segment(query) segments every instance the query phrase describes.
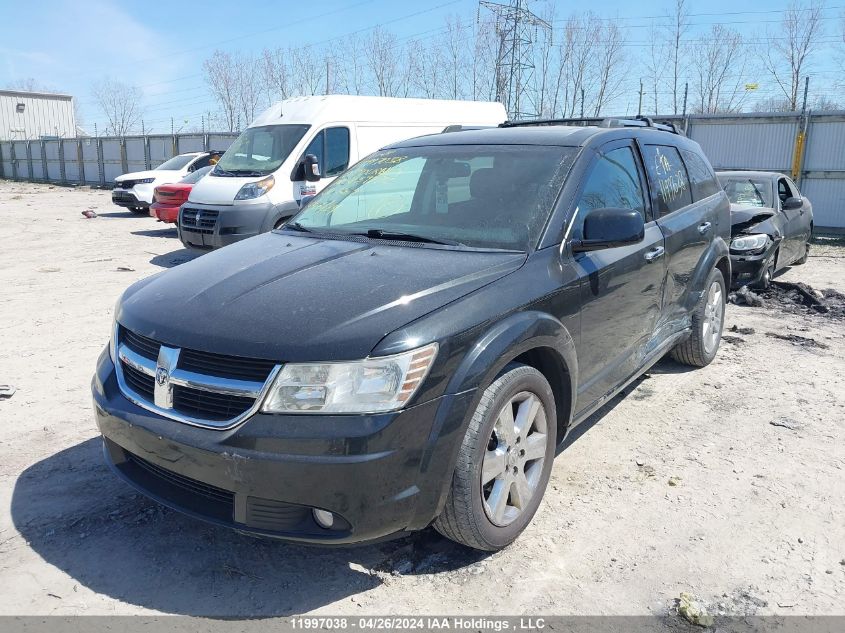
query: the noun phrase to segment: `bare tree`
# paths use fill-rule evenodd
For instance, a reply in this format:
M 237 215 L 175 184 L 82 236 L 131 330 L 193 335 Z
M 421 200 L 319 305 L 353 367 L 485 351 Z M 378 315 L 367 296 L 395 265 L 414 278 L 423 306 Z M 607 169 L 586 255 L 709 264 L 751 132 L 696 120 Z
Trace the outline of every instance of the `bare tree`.
M 496 96 L 496 78 L 495 71 L 498 45 L 494 21 L 490 18 L 476 22 L 475 30 L 473 35 L 470 66 L 472 100 L 494 100 Z
M 802 80 L 802 75 L 806 73 L 811 54 L 819 47 L 823 28 L 822 23 L 822 15 L 823 6 L 819 0 L 810 0 L 808 4 L 792 4 L 785 13 L 780 27 L 777 32 L 768 34 L 761 57 L 766 69 L 772 76 L 785 97 L 791 111 L 798 110 L 800 84 Z
M 226 52 L 219 50 L 215 50 L 211 57 L 205 60 L 203 66 L 206 82 L 219 105 L 225 126 L 229 132 L 235 131 L 238 123 L 239 98 L 238 75 L 237 64 L 233 56 Z
M 685 60 L 686 54 L 684 38 L 690 27 L 689 20 L 689 11 L 686 4 L 686 0 L 675 0 L 673 12 L 670 16 L 669 37 L 672 103 L 675 115 L 679 109 L 679 104 L 682 99 L 681 87 L 682 83 L 682 77 L 685 71 Z
M 364 70 L 362 46 L 360 39 L 356 34 L 352 34 L 343 40 L 339 48 L 341 57 L 345 62 L 339 65 L 335 72 L 339 90 L 347 94 L 360 95 L 364 88 Z
M 279 47 L 271 50 L 265 48 L 262 52 L 260 64 L 261 72 L 265 86 L 271 99 L 287 99 L 291 94 L 291 81 L 290 54 L 287 49 Z
M 446 31 L 439 45 L 442 49 L 448 78 L 448 83 L 444 85 L 444 96 L 451 99 L 459 99 L 464 97 L 463 72 L 466 66 L 465 57 L 467 38 L 466 28 L 458 16 L 446 17 Z
M 6 90 L 30 92 L 55 93 L 57 90 L 31 77 L 27 78 L 14 80 L 5 85 Z
M 599 28 L 596 32 L 597 40 L 594 70 L 596 74 L 595 91 L 593 98 L 593 116 L 599 116 L 605 106 L 621 94 L 624 77 L 625 60 L 623 56 L 624 36 L 615 22 L 606 22 L 604 26 Z
M 649 30 L 645 62 L 645 66 L 647 70 L 647 78 L 653 113 L 658 115 L 660 106 L 660 94 L 669 60 L 669 50 L 665 35 L 657 24 L 652 24 Z
M 739 110 L 745 93 L 741 88 L 741 71 L 745 66 L 745 56 L 741 34 L 720 24 L 714 24 L 707 35 L 701 38 L 700 45 L 693 60 L 693 87 L 696 97 L 695 111 L 702 113 L 735 112 Z
M 142 111 L 140 103 L 142 99 L 142 91 L 136 86 L 131 86 L 110 78 L 105 78 L 92 86 L 91 93 L 93 98 L 109 122 L 108 132 L 116 136 L 124 136 L 134 130 L 141 119 Z
M 379 96 L 395 96 L 398 76 L 397 58 L 394 51 L 397 45 L 397 40 L 395 35 L 378 26 L 374 29 L 364 44 L 364 52 L 374 83 L 375 90 Z
M 409 63 L 413 68 L 413 85 L 416 93 L 425 98 L 436 98 L 439 94 L 441 83 L 441 75 L 443 68 L 442 51 L 438 44 L 426 46 L 422 41 L 413 40 L 407 43 L 406 48 Z
M 251 56 L 237 55 L 236 60 L 238 97 L 240 112 L 243 116 L 243 124 L 247 125 L 254 119 L 263 100 L 264 84 L 258 60 Z

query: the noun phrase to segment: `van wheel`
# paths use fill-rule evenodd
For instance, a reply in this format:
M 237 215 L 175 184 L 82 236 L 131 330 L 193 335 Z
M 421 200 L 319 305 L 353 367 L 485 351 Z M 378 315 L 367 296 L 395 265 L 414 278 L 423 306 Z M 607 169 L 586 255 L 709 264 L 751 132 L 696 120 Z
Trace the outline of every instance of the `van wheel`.
M 692 316 L 692 332 L 690 336 L 672 349 L 671 354 L 676 361 L 690 366 L 703 367 L 709 364 L 714 359 L 720 343 L 724 320 L 726 297 L 724 280 L 721 273 L 718 269 L 713 269 L 707 279 L 704 291 Z
M 545 377 L 533 367 L 514 363 L 507 366 L 504 371 L 484 392 L 474 413 L 461 446 L 449 494 L 443 511 L 434 523 L 435 529 L 447 538 L 472 548 L 487 551 L 500 550 L 515 540 L 532 519 L 544 494 L 552 467 L 556 442 L 556 425 L 554 395 Z

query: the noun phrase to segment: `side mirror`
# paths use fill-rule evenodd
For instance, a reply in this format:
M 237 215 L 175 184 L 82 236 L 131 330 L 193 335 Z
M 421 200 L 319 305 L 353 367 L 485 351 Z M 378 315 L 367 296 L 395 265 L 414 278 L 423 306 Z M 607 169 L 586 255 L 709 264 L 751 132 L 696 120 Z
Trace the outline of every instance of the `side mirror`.
M 583 252 L 636 244 L 644 239 L 644 219 L 639 211 L 621 208 L 602 208 L 591 211 L 584 219 L 583 240 L 573 240 L 572 246 L 573 252 Z
M 306 196 L 302 196 L 299 200 L 299 208 L 302 209 L 306 207 L 306 205 L 310 203 L 311 201 L 315 196 L 313 195 L 304 195 Z
M 316 156 L 312 154 L 306 154 L 303 159 L 304 175 L 304 180 L 310 182 L 320 181 L 321 177 L 319 162 Z
M 800 209 L 803 205 L 803 199 L 796 197 L 790 197 L 782 202 L 782 209 L 787 210 Z

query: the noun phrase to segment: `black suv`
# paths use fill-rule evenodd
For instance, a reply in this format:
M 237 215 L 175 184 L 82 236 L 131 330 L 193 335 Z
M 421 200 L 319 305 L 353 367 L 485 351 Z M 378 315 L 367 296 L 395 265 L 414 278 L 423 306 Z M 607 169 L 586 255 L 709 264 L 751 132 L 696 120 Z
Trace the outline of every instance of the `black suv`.
M 567 432 L 666 354 L 694 367 L 708 365 L 718 351 L 729 279 L 729 203 L 699 145 L 648 121 L 616 122 L 603 128 L 525 123 L 427 136 L 392 145 L 362 160 L 319 194 L 284 228 L 246 240 L 134 284 L 119 301 L 111 344 L 100 357 L 92 389 L 106 458 L 115 471 L 144 493 L 176 509 L 250 533 L 310 543 L 355 543 L 421 529 L 432 524 L 445 536 L 480 550 L 504 548 L 524 530 L 542 500 L 557 448 Z

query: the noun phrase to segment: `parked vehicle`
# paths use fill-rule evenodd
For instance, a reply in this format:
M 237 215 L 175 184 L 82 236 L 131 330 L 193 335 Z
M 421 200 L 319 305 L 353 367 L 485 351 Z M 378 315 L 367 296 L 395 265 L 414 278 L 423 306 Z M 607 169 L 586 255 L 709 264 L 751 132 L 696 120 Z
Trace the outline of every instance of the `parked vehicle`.
M 441 131 L 452 125 L 497 125 L 506 119 L 505 108 L 499 103 L 331 95 L 293 98 L 277 103 L 254 120 L 226 152 L 213 172 L 193 189 L 178 222 L 179 237 L 185 246 L 216 248 L 277 228 L 298 211 L 300 197 L 314 195 L 352 164 L 383 146 L 407 138 Z
M 434 526 L 450 539 L 484 551 L 504 548 L 527 527 L 544 493 L 555 453 L 571 426 L 585 419 L 668 352 L 685 365 L 705 366 L 716 356 L 723 326 L 726 288 L 730 278 L 728 201 L 698 144 L 648 122 L 632 121 L 609 127 L 510 124 L 500 128 L 432 135 L 397 143 L 360 161 L 319 194 L 284 228 L 220 250 L 133 284 L 118 303 L 111 344 L 99 359 L 92 386 L 96 417 L 110 466 L 144 494 L 193 515 L 246 532 L 309 543 L 355 543 Z
M 177 222 L 179 210 L 182 204 L 187 201 L 190 192 L 195 184 L 214 167 L 210 165 L 193 171 L 176 183 L 160 185 L 154 188 L 154 201 L 150 208 L 150 215 L 163 222 L 172 223 Z
M 181 154 L 171 158 L 152 170 L 123 174 L 115 179 L 112 195 L 112 201 L 115 205 L 127 208 L 134 213 L 148 213 L 150 206 L 153 202 L 154 188 L 159 185 L 177 182 L 190 173 L 207 166 L 215 164 L 224 152 L 218 151 L 206 151 Z
M 793 264 L 804 264 L 807 260 L 813 228 L 813 210 L 809 200 L 802 196 L 794 182 L 785 174 L 754 171 L 720 171 L 717 175 L 731 202 L 732 236 L 730 247 L 733 274 L 731 286 L 735 288 L 748 285 L 766 289 L 777 272 Z

